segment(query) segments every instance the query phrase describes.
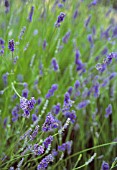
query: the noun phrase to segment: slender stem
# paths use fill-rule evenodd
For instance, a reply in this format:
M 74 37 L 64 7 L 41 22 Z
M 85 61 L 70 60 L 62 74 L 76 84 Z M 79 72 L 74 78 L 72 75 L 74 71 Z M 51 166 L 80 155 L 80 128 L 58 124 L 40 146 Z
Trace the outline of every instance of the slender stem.
M 14 86 L 14 83 L 12 81 L 11 86 L 12 84 L 12 88 L 19 98 L 21 98 L 21 96 L 19 94 L 16 90 Z

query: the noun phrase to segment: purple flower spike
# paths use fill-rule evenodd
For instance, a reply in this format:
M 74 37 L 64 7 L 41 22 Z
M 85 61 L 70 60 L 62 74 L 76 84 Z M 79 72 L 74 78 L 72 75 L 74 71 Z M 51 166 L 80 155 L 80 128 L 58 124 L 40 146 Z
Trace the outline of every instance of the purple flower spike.
M 54 114 L 58 114 L 59 113 L 61 108 L 60 107 L 60 103 L 58 103 L 58 104 L 54 106 L 52 110 Z
M 60 27 L 61 21 L 62 23 L 66 15 L 62 12 L 61 11 L 60 15 L 59 15 L 57 20 L 55 24 L 56 27 Z
M 105 118 L 108 118 L 110 114 L 111 116 L 112 112 L 112 105 L 110 103 L 107 108 L 104 110 L 106 111 Z
M 64 114 L 66 118 L 70 118 L 71 122 L 74 123 L 76 118 L 76 113 L 73 109 L 72 111 L 66 111 Z
M 101 170 L 109 170 L 110 168 L 109 169 L 109 164 L 107 162 L 103 161 L 102 165 Z
M 57 71 L 59 68 L 57 61 L 55 58 L 53 58 L 51 63 L 54 71 Z
M 32 19 L 34 11 L 34 6 L 32 6 L 30 11 L 28 19 L 30 23 L 31 21 L 32 23 Z
M 46 138 L 43 143 L 46 149 L 47 149 L 50 144 L 52 143 L 53 139 L 53 138 L 54 137 L 50 136 Z
M 32 121 L 35 122 L 38 118 L 36 114 L 32 114 Z
M 77 79 L 74 85 L 76 91 L 80 85 L 79 79 L 78 81 Z
M 70 31 L 66 33 L 62 40 L 65 45 L 68 41 L 71 33 L 71 32 Z
M 34 106 L 36 103 L 36 101 L 34 97 L 33 97 L 28 101 L 25 97 L 21 97 L 20 100 L 20 107 L 24 112 L 23 116 L 29 118 L 30 116 L 30 112 L 34 107 Z
M 42 160 L 37 167 L 37 170 L 43 170 L 47 169 L 49 163 L 54 161 L 54 158 L 52 154 L 49 154 L 49 155 L 42 159 Z
M 91 15 L 89 15 L 89 16 L 85 21 L 84 26 L 87 27 L 88 27 L 89 23 L 91 19 Z
M 6 9 L 5 10 L 6 13 L 8 13 L 10 9 L 10 5 L 8 0 L 4 0 L 4 4 Z
M 46 132 L 49 131 L 50 131 L 58 127 L 59 125 L 58 121 L 51 113 L 48 113 L 47 117 L 46 115 L 46 119 L 42 127 L 42 131 Z
M 49 99 L 52 95 L 53 96 L 55 91 L 58 89 L 58 85 L 57 84 L 53 84 L 51 87 L 51 88 L 48 92 L 45 97 L 47 98 L 45 99 Z
M 73 15 L 73 19 L 76 19 L 78 15 L 78 10 L 75 10 L 74 14 Z
M 9 40 L 9 44 L 8 47 L 11 52 L 14 52 L 15 46 L 13 38 L 12 40 Z
M 89 100 L 85 100 L 79 103 L 77 108 L 80 109 L 84 108 L 91 102 Z
M 28 92 L 29 92 L 27 88 L 26 88 L 22 90 L 22 97 L 23 97 L 27 98 L 28 96 Z

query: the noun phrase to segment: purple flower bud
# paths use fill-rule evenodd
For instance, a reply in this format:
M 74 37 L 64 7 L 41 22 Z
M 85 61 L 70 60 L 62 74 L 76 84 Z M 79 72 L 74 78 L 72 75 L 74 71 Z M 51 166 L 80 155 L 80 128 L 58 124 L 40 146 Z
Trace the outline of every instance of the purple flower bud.
M 66 118 L 70 118 L 71 122 L 74 123 L 76 118 L 76 113 L 73 109 L 72 111 L 66 111 L 64 114 L 64 115 Z
M 90 102 L 89 100 L 85 100 L 81 102 L 80 102 L 77 107 L 78 110 L 79 108 L 79 110 L 86 107 Z
M 4 75 L 3 73 L 2 79 L 4 83 L 5 87 L 8 83 L 8 74 L 6 72 Z
M 47 98 L 45 99 L 49 99 L 52 95 L 53 96 L 55 91 L 58 89 L 58 85 L 57 84 L 53 84 L 51 87 L 51 88 L 48 92 L 45 97 Z
M 4 41 L 1 37 L 0 39 L 0 44 L 1 46 L 4 45 Z
M 9 44 L 8 47 L 11 52 L 14 52 L 15 46 L 13 38 L 12 40 L 9 40 Z
M 54 70 L 55 71 L 57 71 L 59 68 L 58 64 L 55 58 L 53 58 L 51 63 Z
M 79 64 L 79 60 L 80 54 L 79 50 L 76 49 L 75 58 L 75 63 L 76 65 Z
M 10 8 L 10 5 L 8 0 L 4 0 L 4 4 L 6 9 L 5 10 L 6 13 L 9 12 Z
M 32 114 L 32 121 L 35 122 L 38 118 L 36 114 Z
M 47 45 L 46 39 L 45 41 L 44 39 L 43 46 L 43 50 L 45 50 Z
M 78 81 L 77 79 L 74 85 L 76 91 L 80 85 L 79 79 Z
M 46 119 L 42 127 L 42 131 L 47 132 L 47 131 L 51 131 L 53 129 L 58 127 L 59 125 L 58 121 L 51 113 L 47 113 L 49 114 L 46 116 Z
M 78 15 L 78 10 L 75 10 L 74 14 L 73 15 L 73 19 L 76 19 Z
M 5 129 L 7 124 L 8 118 L 7 117 L 6 117 L 3 122 L 3 126 Z
M 95 35 L 96 33 L 96 27 L 94 25 L 92 28 L 92 34 Z
M 39 126 L 37 125 L 35 128 L 35 129 L 31 135 L 30 134 L 30 139 L 33 140 L 35 139 L 37 135 L 39 130 Z
M 40 105 L 42 101 L 42 99 L 40 98 L 37 99 L 37 104 Z
M 101 53 L 102 55 L 106 55 L 108 52 L 108 48 L 104 48 Z
M 57 20 L 55 24 L 56 27 L 59 27 L 61 22 L 63 22 L 64 19 L 66 15 L 62 12 L 61 11 L 60 15 L 59 15 Z
M 110 103 L 107 108 L 105 110 L 106 112 L 105 117 L 108 118 L 110 114 L 111 116 L 112 112 L 112 105 Z
M 87 37 L 88 40 L 91 45 L 91 48 L 94 46 L 92 34 L 89 34 Z
M 52 143 L 53 139 L 53 138 L 54 137 L 50 136 L 46 138 L 43 143 L 46 149 L 47 149 L 50 144 Z
M 101 170 L 109 170 L 110 168 L 109 169 L 109 164 L 107 162 L 103 161 L 102 165 Z
M 22 97 L 23 97 L 27 98 L 28 96 L 28 92 L 29 92 L 27 88 L 26 88 L 22 90 Z
M 49 163 L 52 162 L 53 162 L 54 158 L 52 154 L 49 154 L 49 155 L 42 159 L 38 166 L 37 165 L 37 170 L 43 170 L 47 169 Z
M 58 114 L 59 113 L 61 108 L 60 107 L 60 103 L 58 103 L 58 104 L 54 106 L 52 111 L 53 111 L 54 114 Z
M 34 6 L 32 6 L 30 11 L 28 19 L 30 23 L 31 21 L 32 23 L 32 19 L 34 11 Z
M 61 3 L 59 3 L 58 6 L 59 8 L 63 8 L 65 6 Z
M 71 97 L 73 89 L 72 87 L 69 87 L 68 92 Z
M 111 75 L 109 76 L 109 80 L 113 79 L 116 75 L 117 77 L 117 72 L 115 72 L 111 73 Z
M 62 39 L 63 43 L 67 44 L 66 43 L 68 42 L 71 32 L 69 30 L 69 33 L 68 31 Z
M 52 153 L 53 157 L 57 156 L 58 154 L 58 152 L 54 149 L 53 148 Z
M 91 19 L 91 15 L 89 15 L 89 16 L 85 21 L 84 26 L 87 27 L 88 27 L 89 23 Z

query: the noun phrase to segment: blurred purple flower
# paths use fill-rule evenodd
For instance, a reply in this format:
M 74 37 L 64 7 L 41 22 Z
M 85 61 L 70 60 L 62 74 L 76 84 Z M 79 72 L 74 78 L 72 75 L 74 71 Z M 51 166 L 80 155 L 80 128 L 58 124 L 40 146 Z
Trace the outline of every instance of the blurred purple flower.
M 110 114 L 111 116 L 112 112 L 112 105 L 110 103 L 107 108 L 104 110 L 106 111 L 105 118 L 108 118 Z
M 28 17 L 29 22 L 32 22 L 32 19 L 34 11 L 34 6 L 32 6 Z
M 32 114 L 32 121 L 35 122 L 38 118 L 36 114 Z
M 54 70 L 55 71 L 57 71 L 59 68 L 56 58 L 52 58 L 52 59 L 51 63 Z
M 84 26 L 87 27 L 88 27 L 89 24 L 91 19 L 91 15 L 89 15 L 89 16 L 85 21 Z
M 77 8 L 74 12 L 73 17 L 73 19 L 76 19 L 78 15 L 78 11 Z
M 109 169 L 109 164 L 107 162 L 103 161 L 101 168 L 101 170 L 109 170 L 110 168 Z
M 53 84 L 51 87 L 51 88 L 48 92 L 45 97 L 47 98 L 45 99 L 49 99 L 52 95 L 53 96 L 55 91 L 58 89 L 58 85 L 57 84 Z
M 62 39 L 63 43 L 67 44 L 66 43 L 68 42 L 71 32 L 69 30 Z
M 85 100 L 81 102 L 80 102 L 77 107 L 78 110 L 79 108 L 79 110 L 86 107 L 90 102 L 89 100 Z
M 22 90 L 22 97 L 23 97 L 27 98 L 28 96 L 29 90 L 26 88 Z

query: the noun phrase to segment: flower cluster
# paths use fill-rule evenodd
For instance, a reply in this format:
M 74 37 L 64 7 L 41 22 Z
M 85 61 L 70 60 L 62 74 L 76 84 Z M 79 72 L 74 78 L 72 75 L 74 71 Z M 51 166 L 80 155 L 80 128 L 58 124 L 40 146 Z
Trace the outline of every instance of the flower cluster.
M 25 97 L 21 97 L 20 100 L 20 107 L 24 112 L 23 116 L 27 118 L 31 117 L 30 116 L 30 112 L 34 107 L 34 106 L 36 103 L 36 101 L 34 97 L 33 97 L 29 100 L 28 101 Z
M 47 131 L 51 131 L 59 126 L 59 122 L 51 113 L 47 113 L 49 114 L 46 116 L 46 119 L 42 127 L 42 131 L 47 132 Z
M 49 163 L 54 161 L 54 158 L 52 154 L 47 155 L 45 158 L 44 157 L 37 167 L 37 170 L 45 170 L 48 166 Z

